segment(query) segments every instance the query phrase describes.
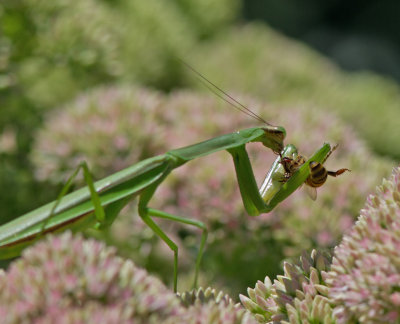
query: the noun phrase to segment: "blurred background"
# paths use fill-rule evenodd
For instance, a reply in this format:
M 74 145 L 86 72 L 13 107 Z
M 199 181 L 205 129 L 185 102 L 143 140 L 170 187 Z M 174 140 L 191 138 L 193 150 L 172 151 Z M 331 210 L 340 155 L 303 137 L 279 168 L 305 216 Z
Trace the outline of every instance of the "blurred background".
M 157 191 L 152 206 L 180 215 L 200 219 L 210 228 L 210 235 L 202 265 L 201 284 L 221 288 L 235 296 L 260 279 L 282 273 L 282 260 L 297 259 L 302 252 L 314 248 L 331 249 L 355 220 L 367 197 L 398 162 L 400 155 L 400 95 L 398 82 L 400 78 L 399 2 L 393 1 L 346 1 L 176 0 L 73 0 L 0 0 L 0 203 L 2 207 L 0 223 L 4 223 L 55 198 L 63 183 L 80 161 L 87 160 L 95 177 L 99 179 L 145 158 L 242 128 L 256 126 L 256 122 L 237 112 L 202 86 L 193 74 L 176 59 L 181 58 L 272 124 L 285 126 L 288 134 L 287 143 L 294 143 L 305 156 L 310 155 L 326 141 L 339 144 L 339 148 L 326 163 L 328 169 L 350 168 L 353 172 L 328 181 L 319 191 L 317 202 L 312 202 L 300 189 L 270 214 L 251 219 L 245 214 L 238 191 L 232 163 L 226 151 L 193 161 L 173 174 Z M 116 221 L 112 229 L 100 235 L 109 243 L 118 247 L 120 254 L 130 258 L 170 283 L 172 279 L 172 254 L 138 218 L 134 201 Z M 200 232 L 192 228 L 161 221 L 162 226 L 181 248 L 179 290 L 190 289 Z M 257 178 L 260 184 L 275 156 L 259 145 L 252 144 L 249 149 Z

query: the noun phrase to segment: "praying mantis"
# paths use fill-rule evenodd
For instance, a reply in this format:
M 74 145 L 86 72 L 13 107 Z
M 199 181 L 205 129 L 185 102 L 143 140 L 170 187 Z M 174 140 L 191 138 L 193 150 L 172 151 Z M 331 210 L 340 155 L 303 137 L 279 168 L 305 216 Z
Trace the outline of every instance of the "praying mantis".
M 32 244 L 39 238 L 48 233 L 69 229 L 77 231 L 91 227 L 102 229 L 110 226 L 123 208 L 134 198 L 138 197 L 138 213 L 146 225 L 150 227 L 168 246 L 174 253 L 174 271 L 173 286 L 176 293 L 178 278 L 178 247 L 157 224 L 152 218 L 160 218 L 194 226 L 201 230 L 201 239 L 195 265 L 194 287 L 197 285 L 199 271 L 208 233 L 206 226 L 201 222 L 148 207 L 149 203 L 158 187 L 174 169 L 179 167 L 194 159 L 219 151 L 226 150 L 232 157 L 242 200 L 247 213 L 252 216 L 270 212 L 312 176 L 310 164 L 322 165 L 332 152 L 331 146 L 326 143 L 312 155 L 310 159 L 298 162 L 301 156 L 294 145 L 283 145 L 286 134 L 284 127 L 271 125 L 197 72 L 188 66 L 192 70 L 218 91 L 217 95 L 228 102 L 237 109 L 263 123 L 263 127 L 254 127 L 219 136 L 199 143 L 169 151 L 164 154 L 143 160 L 127 168 L 95 182 L 87 164 L 83 162 L 78 166 L 67 181 L 56 200 L 23 215 L 0 227 L 0 259 L 8 259 L 19 255 L 24 248 Z M 246 149 L 246 143 L 257 142 L 270 149 L 277 157 L 260 188 L 257 185 Z M 68 192 L 75 178 L 82 170 L 86 186 L 71 193 Z M 348 169 L 341 169 L 335 172 L 330 170 L 329 175 L 337 176 Z M 226 97 L 233 101 L 228 101 Z

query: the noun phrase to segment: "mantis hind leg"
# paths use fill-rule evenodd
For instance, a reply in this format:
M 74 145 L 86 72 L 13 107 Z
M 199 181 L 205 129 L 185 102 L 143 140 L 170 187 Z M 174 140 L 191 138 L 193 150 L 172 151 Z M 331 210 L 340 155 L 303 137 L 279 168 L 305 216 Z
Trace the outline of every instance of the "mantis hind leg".
M 96 218 L 101 225 L 105 220 L 105 213 L 104 209 L 101 204 L 99 196 L 94 187 L 94 182 L 87 163 L 83 161 L 79 165 L 68 179 L 58 196 L 51 210 L 49 215 L 43 223 L 41 229 L 41 230 L 37 236 L 37 238 L 41 237 L 45 231 L 46 227 L 49 222 L 54 216 L 56 214 L 56 210 L 63 197 L 67 194 L 72 184 L 80 170 L 82 169 L 85 181 L 89 189 L 90 193 L 91 200 L 94 207 L 94 211 Z
M 174 252 L 174 292 L 177 292 L 177 282 L 178 260 L 178 247 L 168 236 L 152 219 L 152 217 L 156 217 L 166 219 L 173 221 L 195 226 L 202 230 L 202 234 L 200 246 L 196 261 L 194 287 L 197 287 L 197 282 L 200 264 L 201 262 L 208 233 L 206 226 L 202 222 L 185 218 L 154 209 L 148 207 L 147 205 L 161 181 L 147 188 L 140 197 L 138 210 L 140 216 L 143 220 L 168 246 Z

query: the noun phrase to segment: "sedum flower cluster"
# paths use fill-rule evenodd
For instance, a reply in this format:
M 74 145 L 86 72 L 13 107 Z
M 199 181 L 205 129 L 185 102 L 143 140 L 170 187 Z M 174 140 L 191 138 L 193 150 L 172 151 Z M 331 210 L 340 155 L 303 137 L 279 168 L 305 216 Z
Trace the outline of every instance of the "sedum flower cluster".
M 201 288 L 187 292 L 178 295 L 182 304 L 187 308 L 186 316 L 181 317 L 180 320 L 185 323 L 202 324 L 210 323 L 223 324 L 227 323 L 238 324 L 240 323 L 245 324 L 256 324 L 257 322 L 254 317 L 239 304 L 235 304 L 229 296 L 209 287 L 205 290 Z
M 160 280 L 150 275 L 144 270 L 137 267 L 131 262 L 116 256 L 116 250 L 94 240 L 85 240 L 80 236 L 73 236 L 69 231 L 59 236 L 49 236 L 43 241 L 25 250 L 21 259 L 13 262 L 7 272 L 0 272 L 0 317 L 2 323 L 110 323 L 136 323 L 239 324 L 256 324 L 255 318 L 239 305 L 235 305 L 229 297 L 209 288 L 182 294 L 179 298 L 162 284 Z
M 12 263 L 8 271 L 0 276 L 0 317 L 3 323 L 75 323 L 79 322 L 92 323 L 131 323 L 134 317 L 136 323 L 157 323 L 170 316 L 180 313 L 180 305 L 174 294 L 167 289 L 158 278 L 150 276 L 143 270 L 137 267 L 130 261 L 126 261 L 116 256 L 116 250 L 112 248 L 107 248 L 101 243 L 91 240 L 84 240 L 81 236 L 73 237 L 69 231 L 60 236 L 52 236 L 32 247 L 25 250 L 22 258 Z
M 186 307 L 190 307 L 190 306 L 198 304 L 203 305 L 208 303 L 211 301 L 217 304 L 222 304 L 227 305 L 234 304 L 233 300 L 231 299 L 229 295 L 225 294 L 221 291 L 218 291 L 210 287 L 203 289 L 201 286 L 199 289 L 195 289 L 181 293 L 177 293 L 182 305 Z
M 364 198 L 379 178 L 383 176 L 388 164 L 372 155 L 354 133 L 334 116 L 313 108 L 302 107 L 303 111 L 298 111 L 298 107 L 263 105 L 255 99 L 234 95 L 242 102 L 270 122 L 281 121 L 288 133 L 286 143 L 294 143 L 305 156 L 309 156 L 326 141 L 340 145 L 325 164 L 330 171 L 344 167 L 354 170 L 337 178 L 330 178 L 324 186 L 318 190 L 318 198 L 315 203 L 300 189 L 270 213 L 254 218 L 248 218 L 244 211 L 236 180 L 232 161 L 226 152 L 219 152 L 209 156 L 194 160 L 174 171 L 158 189 L 149 206 L 178 215 L 198 219 L 204 222 L 210 231 L 207 247 L 208 258 L 204 260 L 217 267 L 222 278 L 233 290 L 237 284 L 235 272 L 228 270 L 233 269 L 249 276 L 247 282 L 254 281 L 264 275 L 261 269 L 269 268 L 268 274 L 275 275 L 279 270 L 278 265 L 282 258 L 295 256 L 316 246 L 327 248 L 335 246 L 344 231 L 349 229 L 363 202 Z M 96 179 L 103 177 L 147 157 L 163 153 L 171 149 L 191 144 L 240 129 L 254 126 L 254 121 L 234 111 L 224 102 L 210 94 L 206 96 L 188 91 L 174 92 L 168 95 L 142 88 L 122 86 L 96 88 L 48 116 L 45 126 L 38 134 L 32 157 L 38 178 L 59 182 L 67 178 L 80 161 L 87 160 Z M 143 261 L 151 255 L 171 262 L 171 252 L 162 244 L 155 244 L 154 234 L 143 225 L 133 205 L 120 216 L 111 230 L 112 241 L 128 255 L 136 254 Z M 248 144 L 248 149 L 259 185 L 276 156 L 269 150 L 259 144 Z M 197 229 L 169 224 L 162 226 L 174 241 L 196 252 L 199 244 L 199 233 Z M 185 257 L 186 249 L 180 249 L 180 265 L 186 267 L 194 264 L 193 259 Z M 369 170 L 368 174 L 360 174 L 365 168 Z M 242 290 L 247 286 L 240 284 Z
M 382 185 L 377 188 L 376 194 L 369 196 L 365 208 L 361 210 L 360 217 L 350 233 L 344 236 L 342 243 L 335 248 L 335 253 L 330 271 L 327 278 L 327 282 L 329 286 L 329 296 L 336 305 L 334 312 L 340 323 L 398 323 L 400 319 L 400 196 L 400 167 L 394 169 L 390 180 L 383 180 Z
M 284 263 L 284 276 L 279 275 L 273 284 L 268 276 L 265 278 L 264 282 L 258 281 L 254 289 L 248 288 L 248 297 L 240 295 L 241 302 L 246 308 L 254 314 L 259 323 L 289 323 L 293 324 L 322 323 L 326 324 L 335 323 L 331 303 L 328 297 L 328 289 L 325 283 L 324 278 L 330 266 L 330 262 L 329 258 L 320 252 L 313 250 L 310 257 L 304 253 L 300 259 L 300 264 L 296 264 Z

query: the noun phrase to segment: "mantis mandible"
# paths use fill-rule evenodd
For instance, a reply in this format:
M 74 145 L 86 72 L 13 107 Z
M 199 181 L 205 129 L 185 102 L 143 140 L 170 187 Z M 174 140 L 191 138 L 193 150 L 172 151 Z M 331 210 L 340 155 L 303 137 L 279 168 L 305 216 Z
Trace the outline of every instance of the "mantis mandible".
M 0 227 L 0 259 L 8 259 L 19 255 L 23 249 L 47 233 L 66 229 L 81 230 L 91 227 L 102 229 L 111 225 L 123 207 L 135 197 L 139 197 L 138 212 L 143 221 L 164 241 L 174 253 L 174 291 L 177 292 L 178 247 L 154 221 L 153 218 L 161 218 L 197 227 L 202 231 L 200 245 L 196 260 L 194 284 L 196 288 L 200 265 L 207 237 L 207 228 L 202 222 L 175 215 L 149 207 L 149 203 L 157 188 L 173 170 L 192 160 L 224 149 L 232 156 L 240 192 L 245 209 L 250 216 L 256 216 L 262 213 L 268 213 L 306 181 L 310 174 L 309 162 L 323 163 L 331 151 L 330 145 L 326 143 L 310 158 L 285 179 L 285 169 L 281 160 L 295 160 L 298 155 L 296 147 L 292 145 L 284 146 L 285 131 L 284 127 L 273 126 L 234 99 L 194 70 L 197 75 L 204 79 L 216 89 L 236 103 L 228 102 L 236 108 L 265 124 L 265 126 L 250 128 L 223 135 L 192 145 L 172 150 L 164 154 L 143 160 L 125 169 L 96 182 L 92 181 L 92 176 L 86 163 L 82 162 L 68 180 L 56 200 L 23 215 Z M 278 155 L 259 190 L 257 186 L 250 161 L 245 146 L 251 142 L 258 142 Z M 82 169 L 86 186 L 71 193 L 67 193 L 76 176 Z

